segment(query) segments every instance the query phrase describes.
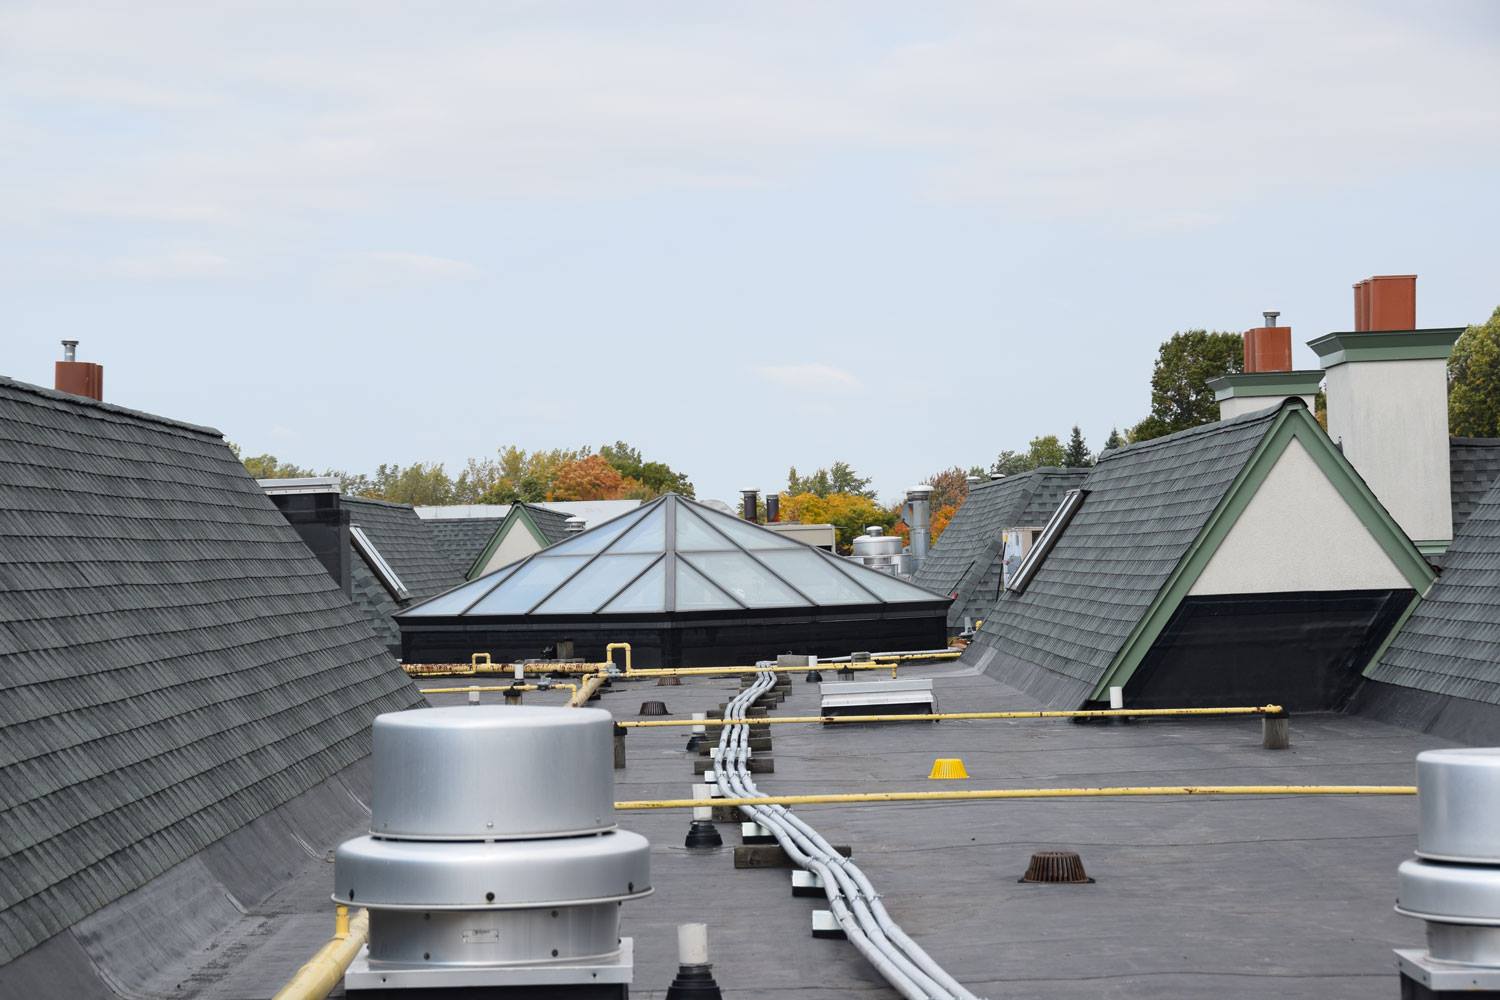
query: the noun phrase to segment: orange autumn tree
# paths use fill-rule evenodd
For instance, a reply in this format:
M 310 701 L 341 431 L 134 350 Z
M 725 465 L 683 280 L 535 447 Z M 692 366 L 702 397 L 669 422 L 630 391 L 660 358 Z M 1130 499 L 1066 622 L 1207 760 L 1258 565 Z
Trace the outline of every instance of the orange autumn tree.
M 598 455 L 588 455 L 562 465 L 555 474 L 549 499 L 561 501 L 618 499 L 626 497 L 631 488 L 641 484 L 627 479 L 604 458 Z

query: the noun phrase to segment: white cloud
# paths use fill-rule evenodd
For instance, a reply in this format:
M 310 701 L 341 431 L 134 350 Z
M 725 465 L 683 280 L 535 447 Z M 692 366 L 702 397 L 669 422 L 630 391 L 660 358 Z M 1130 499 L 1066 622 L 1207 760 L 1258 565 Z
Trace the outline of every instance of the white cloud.
M 202 250 L 181 250 L 119 257 L 106 262 L 103 271 L 110 276 L 139 280 L 189 280 L 219 278 L 231 275 L 233 268 L 230 260 L 219 254 Z
M 756 373 L 765 380 L 781 387 L 800 391 L 831 392 L 855 391 L 863 387 L 860 379 L 851 372 L 825 364 L 815 363 L 806 363 L 777 366 L 763 366 L 756 368 Z
M 482 274 L 477 267 L 465 261 L 445 257 L 405 252 L 373 251 L 348 255 L 338 261 L 335 271 L 338 279 L 356 284 L 421 283 L 470 280 Z

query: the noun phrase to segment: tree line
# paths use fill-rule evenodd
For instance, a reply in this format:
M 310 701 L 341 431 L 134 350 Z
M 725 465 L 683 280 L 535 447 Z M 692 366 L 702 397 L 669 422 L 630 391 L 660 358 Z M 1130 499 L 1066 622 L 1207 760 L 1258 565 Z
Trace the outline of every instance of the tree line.
M 663 462 L 646 460 L 640 450 L 622 441 L 595 450 L 587 446 L 574 449 L 542 449 L 531 451 L 512 445 L 499 449 L 494 458 L 469 459 L 457 477 L 450 477 L 441 463 L 380 464 L 372 474 L 352 473 L 335 469 L 316 470 L 281 461 L 269 453 L 241 458 L 251 476 L 260 479 L 330 476 L 339 479 L 342 493 L 415 505 L 480 504 L 615 499 L 652 499 L 668 492 L 694 497 L 694 487 L 689 478 Z M 237 457 L 240 449 L 231 443 Z

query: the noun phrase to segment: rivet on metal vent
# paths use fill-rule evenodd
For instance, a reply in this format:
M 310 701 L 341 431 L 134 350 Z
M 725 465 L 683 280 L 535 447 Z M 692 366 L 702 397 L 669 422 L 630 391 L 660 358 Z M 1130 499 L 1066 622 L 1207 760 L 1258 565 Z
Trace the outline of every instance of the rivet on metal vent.
M 665 703 L 661 701 L 646 701 L 641 704 L 640 709 L 638 714 L 642 716 L 664 716 L 669 714 Z
M 1025 875 L 1017 881 L 1023 883 L 1044 883 L 1081 884 L 1094 883 L 1094 879 L 1087 876 L 1078 853 L 1073 851 L 1040 851 L 1032 854 Z

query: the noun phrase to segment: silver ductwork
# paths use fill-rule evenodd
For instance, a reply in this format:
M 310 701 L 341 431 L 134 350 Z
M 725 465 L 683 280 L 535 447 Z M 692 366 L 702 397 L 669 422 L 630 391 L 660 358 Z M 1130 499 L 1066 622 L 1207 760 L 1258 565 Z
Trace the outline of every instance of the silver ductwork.
M 931 526 L 930 509 L 930 498 L 932 487 L 926 484 L 919 484 L 908 489 L 905 516 L 910 535 L 911 573 L 918 571 L 926 558 L 929 550 Z
M 343 843 L 335 853 L 334 900 L 370 911 L 369 943 L 346 973 L 345 990 L 468 987 L 535 987 L 630 982 L 633 964 L 631 940 L 619 938 L 620 903 L 651 893 L 648 843 L 642 836 L 614 828 L 612 716 L 600 710 L 510 706 L 467 706 L 386 713 L 375 719 L 371 834 Z
M 1417 759 L 1419 826 L 1416 858 L 1403 862 L 1398 870 L 1397 912 L 1426 921 L 1427 949 L 1396 949 L 1400 974 L 1432 992 L 1428 995 L 1448 995 L 1448 991 L 1500 990 L 1500 748 L 1456 748 L 1422 752 Z
M 587 522 L 582 518 L 575 515 L 567 519 L 564 523 L 564 531 L 569 534 L 575 534 L 583 532 L 587 527 Z

